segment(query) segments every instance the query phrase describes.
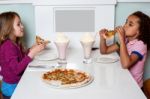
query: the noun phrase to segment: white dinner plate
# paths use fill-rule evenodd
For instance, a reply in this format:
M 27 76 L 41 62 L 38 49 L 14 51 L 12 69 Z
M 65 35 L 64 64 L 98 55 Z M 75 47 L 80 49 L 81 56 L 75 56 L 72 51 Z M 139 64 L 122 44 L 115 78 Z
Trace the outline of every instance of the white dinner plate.
M 98 63 L 113 63 L 118 61 L 120 60 L 116 57 L 112 56 L 101 56 L 96 58 L 95 57 L 95 61 Z
M 54 84 L 48 84 L 48 86 L 53 87 L 51 88 L 62 89 L 71 89 L 80 88 L 88 85 L 92 83 L 94 79 L 92 75 L 89 81 L 85 83 L 80 85 L 72 86 L 65 87 L 60 85 Z

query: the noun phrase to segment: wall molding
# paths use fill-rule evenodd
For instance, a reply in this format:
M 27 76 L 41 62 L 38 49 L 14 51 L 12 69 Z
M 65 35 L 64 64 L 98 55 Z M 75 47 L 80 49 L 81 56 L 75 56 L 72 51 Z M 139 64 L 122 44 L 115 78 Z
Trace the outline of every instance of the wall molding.
M 150 0 L 65 0 L 65 3 L 64 0 L 63 1 L 62 3 L 62 0 L 0 0 L 0 4 L 22 4 L 29 3 L 35 5 L 49 5 L 50 4 L 55 5 L 56 3 L 59 4 L 57 3 L 68 5 L 71 3 L 69 2 L 75 2 L 76 4 L 80 4 L 85 3 L 83 4 L 87 3 L 86 4 L 90 3 L 90 5 L 92 1 L 93 4 L 116 4 L 118 2 L 130 2 L 128 3 L 132 2 L 130 3 L 135 2 L 150 2 Z
M 93 5 L 97 4 L 95 5 L 102 4 L 116 4 L 116 0 L 62 0 L 64 1 L 60 0 L 0 0 L 0 4 L 18 4 L 27 3 L 31 3 L 35 5 L 54 5 L 58 4 L 65 5 L 70 5 L 70 3 L 73 3 L 77 5 L 84 4 L 95 4 Z
M 0 4 L 20 4 L 31 3 L 31 4 L 35 1 L 33 0 L 0 0 Z
M 72 5 L 70 4 L 79 5 L 94 5 L 109 4 L 116 4 L 116 0 L 36 0 L 34 3 L 34 5 Z

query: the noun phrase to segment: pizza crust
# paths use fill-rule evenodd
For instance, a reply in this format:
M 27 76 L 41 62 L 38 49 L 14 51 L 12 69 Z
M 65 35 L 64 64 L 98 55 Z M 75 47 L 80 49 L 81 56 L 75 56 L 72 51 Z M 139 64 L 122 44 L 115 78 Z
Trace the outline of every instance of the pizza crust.
M 40 36 L 36 36 L 36 42 L 38 45 L 41 44 L 45 43 L 46 44 L 50 43 L 50 41 L 42 39 Z
M 107 37 L 105 38 L 110 38 L 114 36 L 115 35 L 115 31 L 113 30 L 108 31 L 105 35 Z

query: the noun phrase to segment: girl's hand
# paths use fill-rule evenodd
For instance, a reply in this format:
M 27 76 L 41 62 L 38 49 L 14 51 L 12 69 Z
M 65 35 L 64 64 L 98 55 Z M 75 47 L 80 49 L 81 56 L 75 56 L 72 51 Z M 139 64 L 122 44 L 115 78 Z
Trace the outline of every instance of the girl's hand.
M 125 42 L 125 32 L 123 27 L 121 26 L 119 26 L 115 28 L 115 30 L 118 34 L 119 38 L 119 41 L 122 42 L 122 41 Z
M 37 44 L 33 44 L 31 48 L 29 48 L 29 51 L 33 49 Z
M 100 38 L 106 39 L 106 33 L 109 31 L 107 29 L 103 29 L 99 31 Z
M 34 58 L 35 55 L 45 49 L 46 45 L 45 43 L 41 44 L 38 45 L 38 44 L 33 45 L 30 49 L 29 53 L 28 54 L 29 57 Z

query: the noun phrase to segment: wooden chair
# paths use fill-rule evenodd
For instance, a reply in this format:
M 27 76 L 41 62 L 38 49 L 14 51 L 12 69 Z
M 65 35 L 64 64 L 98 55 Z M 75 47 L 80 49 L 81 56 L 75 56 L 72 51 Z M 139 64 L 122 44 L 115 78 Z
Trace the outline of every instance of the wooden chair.
M 148 99 L 150 99 L 150 79 L 148 79 L 144 81 L 143 86 L 143 91 L 147 98 Z

